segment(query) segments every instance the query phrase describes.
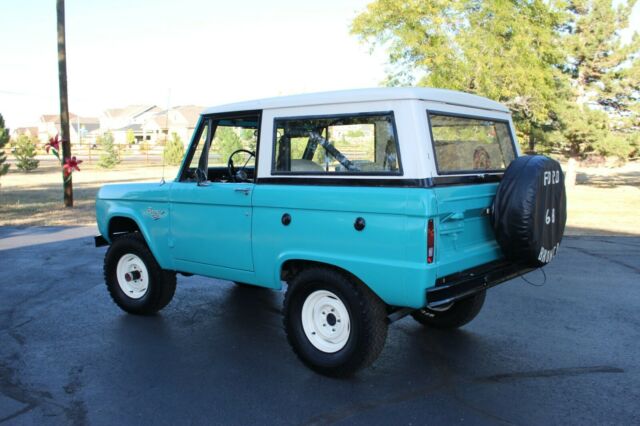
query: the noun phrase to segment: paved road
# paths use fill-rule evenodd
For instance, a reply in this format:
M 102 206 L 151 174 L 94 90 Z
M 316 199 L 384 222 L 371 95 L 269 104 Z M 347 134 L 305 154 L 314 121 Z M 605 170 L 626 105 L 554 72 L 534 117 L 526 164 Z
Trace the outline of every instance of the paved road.
M 426 330 L 408 317 L 392 325 L 386 347 L 375 365 L 352 379 L 340 380 L 318 376 L 304 367 L 290 351 L 281 328 L 282 293 L 236 287 L 228 282 L 181 276 L 175 300 L 158 316 L 142 318 L 124 314 L 110 301 L 101 279 L 103 249 L 94 249 L 87 229 L 33 228 L 27 230 L 5 227 L 0 230 L 0 424 L 246 424 L 523 424 L 640 424 L 640 238 L 567 237 L 560 255 L 546 270 L 548 279 L 544 287 L 534 287 L 519 279 L 491 290 L 480 317 L 460 331 L 444 332 Z M 542 281 L 538 271 L 528 277 L 534 283 Z

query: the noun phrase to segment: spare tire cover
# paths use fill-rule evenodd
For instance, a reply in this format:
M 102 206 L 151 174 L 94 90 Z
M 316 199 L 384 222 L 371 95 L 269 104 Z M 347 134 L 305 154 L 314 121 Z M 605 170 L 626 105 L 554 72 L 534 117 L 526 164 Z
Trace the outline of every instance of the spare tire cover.
M 497 241 L 507 259 L 524 266 L 539 267 L 549 263 L 557 253 L 564 232 L 566 220 L 566 197 L 563 173 L 560 164 L 551 158 L 540 155 L 518 157 L 508 167 L 498 187 L 492 210 L 492 224 Z

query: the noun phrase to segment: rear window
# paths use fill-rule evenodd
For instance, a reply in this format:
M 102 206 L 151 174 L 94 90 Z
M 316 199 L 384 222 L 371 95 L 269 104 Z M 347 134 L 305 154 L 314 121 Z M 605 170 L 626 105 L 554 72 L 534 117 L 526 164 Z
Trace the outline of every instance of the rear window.
M 279 118 L 275 120 L 274 133 L 274 153 L 272 167 L 273 174 L 327 174 L 374 175 L 398 175 L 402 173 L 393 112 L 297 118 Z
M 428 116 L 438 171 L 439 174 L 450 174 L 504 171 L 509 164 L 515 157 L 515 149 L 508 122 L 494 119 L 457 116 L 429 112 Z

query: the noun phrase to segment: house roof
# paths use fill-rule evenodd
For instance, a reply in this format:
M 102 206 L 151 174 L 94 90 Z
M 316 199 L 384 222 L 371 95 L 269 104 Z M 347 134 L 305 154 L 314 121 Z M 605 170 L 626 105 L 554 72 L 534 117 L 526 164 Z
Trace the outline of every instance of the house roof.
M 159 113 L 154 115 L 146 119 L 144 125 L 146 127 L 156 127 L 160 129 L 166 129 L 167 127 L 166 123 L 167 121 L 166 112 L 161 112 Z
M 33 127 L 29 126 L 31 127 L 18 127 L 13 129 L 12 132 L 13 133 L 17 135 L 21 135 L 27 133 L 37 135 L 38 133 L 38 127 Z
M 196 125 L 203 109 L 201 106 L 189 105 L 181 106 L 174 107 L 169 110 L 170 114 L 167 114 L 167 110 L 163 110 L 158 112 L 147 119 L 145 125 L 152 124 L 159 128 L 166 129 L 167 127 L 167 116 L 168 118 L 169 126 L 178 124 L 183 125 L 188 128 L 194 128 Z M 172 113 L 177 113 L 181 119 L 172 119 L 171 117 Z
M 124 131 L 133 130 L 134 132 L 138 131 L 142 131 L 142 124 L 136 123 L 134 123 L 115 130 L 113 131 Z
M 96 117 L 79 117 L 75 114 L 71 113 L 70 112 L 69 117 L 70 124 L 77 123 L 78 121 L 82 124 L 98 124 L 100 120 Z M 46 114 L 41 116 L 41 121 L 49 123 L 60 124 L 60 114 Z
M 134 118 L 146 112 L 156 109 L 160 110 L 157 106 L 153 105 L 130 105 L 122 108 L 113 108 L 104 110 L 104 115 L 110 118 Z
M 204 110 L 203 114 L 222 112 L 267 109 L 343 103 L 379 101 L 410 100 L 421 100 L 505 112 L 509 112 L 508 108 L 497 102 L 477 95 L 444 89 L 428 88 L 404 87 L 406 88 L 380 88 L 360 89 L 325 92 L 277 97 L 234 103 L 211 107 Z
M 203 109 L 203 107 L 194 105 L 186 105 L 184 106 L 175 107 L 174 110 L 177 110 L 184 118 L 189 127 L 195 127 L 196 124 Z

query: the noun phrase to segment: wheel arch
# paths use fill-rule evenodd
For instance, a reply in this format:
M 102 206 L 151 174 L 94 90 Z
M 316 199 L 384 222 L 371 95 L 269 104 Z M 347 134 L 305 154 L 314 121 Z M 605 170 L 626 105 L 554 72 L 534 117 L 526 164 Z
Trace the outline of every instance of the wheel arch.
M 142 233 L 141 229 L 136 220 L 131 217 L 119 214 L 111 217 L 109 220 L 107 228 L 107 236 L 110 242 L 115 237 L 120 234 L 127 233 L 138 232 Z M 148 242 L 146 236 L 144 240 Z
M 286 281 L 304 268 L 313 267 L 319 267 L 331 269 L 341 273 L 358 283 L 366 287 L 378 297 L 376 291 L 357 275 L 346 268 L 330 262 L 302 257 L 291 257 L 281 262 L 278 269 L 278 281 Z

